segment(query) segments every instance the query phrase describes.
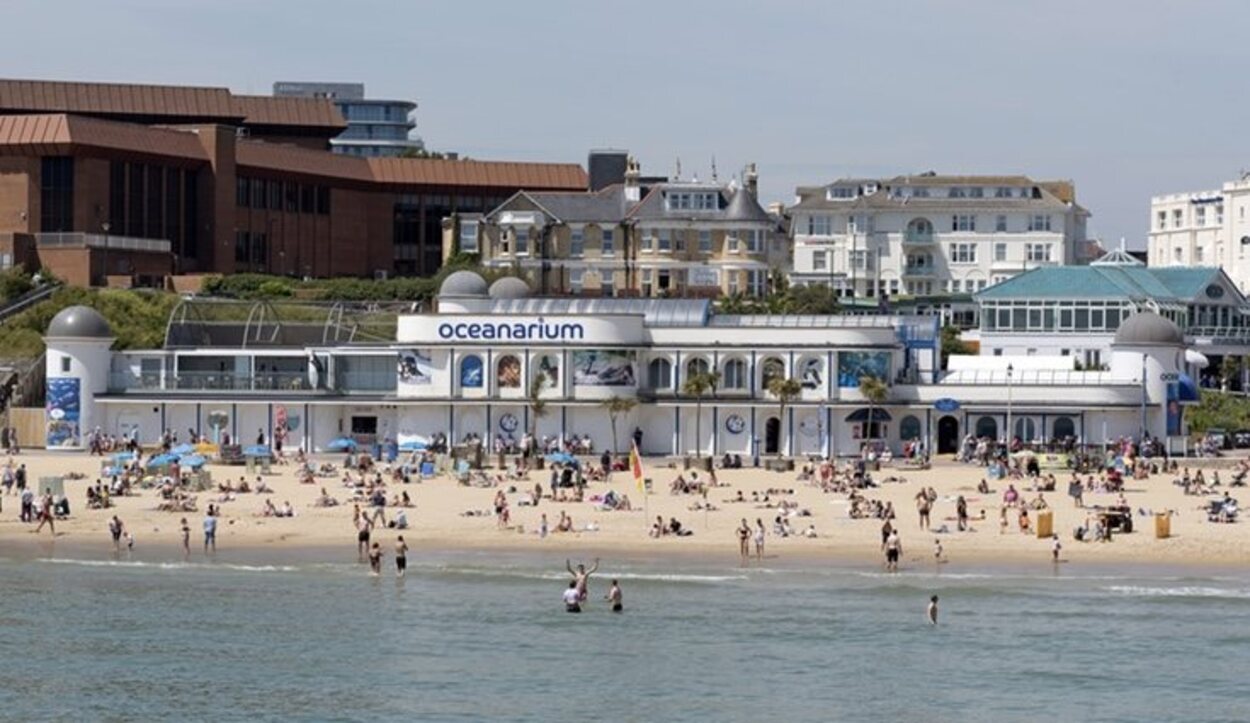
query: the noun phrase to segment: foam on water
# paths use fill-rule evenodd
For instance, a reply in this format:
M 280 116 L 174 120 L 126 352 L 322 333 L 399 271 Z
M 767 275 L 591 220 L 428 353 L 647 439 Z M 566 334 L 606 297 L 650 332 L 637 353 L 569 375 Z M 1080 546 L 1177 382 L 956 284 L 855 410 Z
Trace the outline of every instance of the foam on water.
M 295 572 L 301 568 L 288 565 L 251 565 L 232 563 L 161 562 L 154 562 L 130 560 L 97 560 L 58 558 L 44 558 L 41 562 L 62 565 L 71 565 L 87 567 L 122 568 L 173 570 L 224 570 L 248 572 Z
M 1250 589 L 1238 589 L 1219 587 L 1197 586 L 1159 587 L 1124 585 L 1106 587 L 1107 591 L 1122 595 L 1135 597 L 1196 598 L 1250 599 Z

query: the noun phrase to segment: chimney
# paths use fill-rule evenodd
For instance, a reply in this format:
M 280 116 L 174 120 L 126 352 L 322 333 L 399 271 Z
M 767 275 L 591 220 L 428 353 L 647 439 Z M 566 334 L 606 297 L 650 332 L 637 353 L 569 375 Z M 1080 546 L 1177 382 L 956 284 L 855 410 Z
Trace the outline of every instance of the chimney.
M 767 211 L 770 215 L 779 217 L 783 216 L 785 212 L 785 207 L 783 203 L 779 202 L 774 202 L 769 204 Z
M 758 176 L 755 163 L 749 163 L 744 171 L 744 184 L 747 191 L 754 198 L 758 199 Z
M 640 188 L 639 183 L 641 174 L 640 165 L 633 156 L 628 156 L 626 163 L 626 168 L 624 176 L 624 188 L 626 201 L 633 203 L 640 201 Z

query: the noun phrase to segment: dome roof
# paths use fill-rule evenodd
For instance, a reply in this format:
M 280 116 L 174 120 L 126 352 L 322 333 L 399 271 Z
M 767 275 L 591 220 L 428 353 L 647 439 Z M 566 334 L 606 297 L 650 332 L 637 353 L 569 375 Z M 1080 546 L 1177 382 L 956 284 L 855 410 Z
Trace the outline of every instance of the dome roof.
M 1184 345 L 1184 334 L 1175 323 L 1151 311 L 1145 311 L 1131 315 L 1121 323 L 1114 338 L 1114 344 L 1169 346 Z
M 517 277 L 502 277 L 489 286 L 489 296 L 493 299 L 517 299 L 528 298 L 531 292 L 530 288 L 525 281 Z
M 485 297 L 488 293 L 487 285 L 484 279 L 477 273 L 467 270 L 459 270 L 447 276 L 440 287 L 439 296 L 452 297 Z
M 110 339 L 114 337 L 108 323 L 99 312 L 92 308 L 80 305 L 65 307 L 54 316 L 47 328 L 45 336 L 52 338 L 85 338 Z

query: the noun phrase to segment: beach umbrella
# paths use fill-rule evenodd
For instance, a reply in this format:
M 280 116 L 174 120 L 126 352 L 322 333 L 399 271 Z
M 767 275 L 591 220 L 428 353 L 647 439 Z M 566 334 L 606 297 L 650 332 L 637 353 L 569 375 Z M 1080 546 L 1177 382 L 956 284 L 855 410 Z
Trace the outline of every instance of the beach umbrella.
M 136 455 L 132 452 L 118 452 L 113 455 L 112 458 L 115 462 L 124 462 L 129 461 L 134 459 Z
M 271 457 L 271 451 L 269 447 L 264 445 L 253 445 L 243 449 L 243 455 L 246 457 Z
M 147 467 L 150 469 L 156 467 L 166 466 L 172 464 L 177 461 L 177 457 L 171 454 L 162 454 L 151 458 L 148 462 Z
M 341 437 L 333 440 L 326 445 L 326 449 L 333 452 L 350 451 L 354 451 L 358 446 L 354 439 L 346 437 Z
M 188 443 L 184 443 L 173 447 L 170 451 L 170 454 L 180 456 L 192 454 L 195 450 L 194 446 Z
M 576 458 L 571 454 L 564 452 L 555 452 L 546 456 L 547 461 L 558 464 L 571 465 L 577 465 L 578 463 Z
M 188 454 L 179 458 L 179 464 L 192 469 L 202 467 L 206 462 L 205 458 L 197 454 Z
M 398 448 L 401 451 L 408 452 L 425 450 L 428 446 L 425 442 L 418 440 L 410 440 L 400 444 Z

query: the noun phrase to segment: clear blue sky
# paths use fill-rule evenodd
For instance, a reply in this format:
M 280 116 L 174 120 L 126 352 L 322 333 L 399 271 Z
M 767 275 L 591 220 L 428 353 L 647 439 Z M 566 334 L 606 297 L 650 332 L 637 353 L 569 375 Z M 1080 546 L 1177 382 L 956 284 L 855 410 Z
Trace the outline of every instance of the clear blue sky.
M 766 199 L 791 201 L 795 185 L 817 184 L 842 175 L 884 175 L 902 172 L 1015 173 L 1075 180 L 1080 201 L 1094 213 L 1090 232 L 1112 242 L 1125 235 L 1131 247 L 1143 246 L 1150 194 L 1214 187 L 1250 165 L 1248 71 L 1250 67 L 1250 2 L 1202 0 L 1138 2 L 1129 0 L 822 2 L 676 2 L 397 2 L 304 0 L 300 2 L 139 0 L 11 0 L 4 4 L 0 72 L 9 77 L 217 85 L 243 92 L 268 93 L 273 80 L 363 80 L 371 95 L 417 99 L 419 131 L 429 146 L 484 158 L 584 161 L 588 148 L 608 146 L 632 149 L 647 173 L 671 173 L 679 156 L 685 175 L 708 176 L 713 155 L 723 178 L 755 160 Z

